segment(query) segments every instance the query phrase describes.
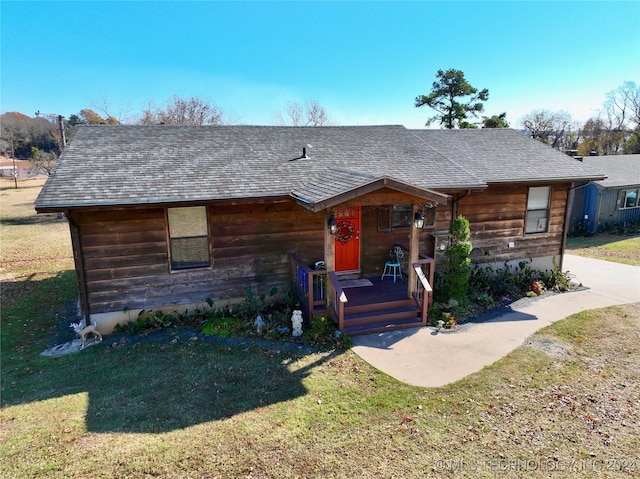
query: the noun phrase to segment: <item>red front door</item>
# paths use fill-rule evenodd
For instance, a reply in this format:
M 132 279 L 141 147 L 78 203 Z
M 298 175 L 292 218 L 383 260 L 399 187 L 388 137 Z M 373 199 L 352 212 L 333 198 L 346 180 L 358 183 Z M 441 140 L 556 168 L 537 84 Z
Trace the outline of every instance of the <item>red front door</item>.
M 354 271 L 359 271 L 360 267 L 360 211 L 359 207 L 352 207 L 348 208 L 339 208 L 335 210 L 335 219 L 337 226 L 337 231 L 335 237 L 335 268 L 336 272 Z

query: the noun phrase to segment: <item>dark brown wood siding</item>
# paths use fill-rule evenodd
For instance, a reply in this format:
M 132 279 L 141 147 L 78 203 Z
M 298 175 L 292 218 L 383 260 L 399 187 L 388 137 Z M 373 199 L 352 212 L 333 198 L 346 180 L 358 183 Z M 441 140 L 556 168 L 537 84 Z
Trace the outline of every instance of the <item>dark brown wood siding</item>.
M 544 233 L 528 234 L 524 232 L 527 208 L 528 185 L 494 185 L 483 191 L 473 192 L 459 201 L 457 212 L 469 220 L 471 228 L 471 240 L 473 245 L 472 260 L 477 263 L 489 263 L 561 255 L 566 207 L 570 183 L 551 185 L 535 185 L 539 186 L 552 186 L 551 202 L 548 232 Z M 514 248 L 509 248 L 510 241 L 514 244 Z
M 90 314 L 154 308 L 195 303 L 211 298 L 219 305 L 243 296 L 248 286 L 258 294 L 267 293 L 273 287 L 289 289 L 288 252 L 295 252 L 308 265 L 324 258 L 324 230 L 328 212 L 310 213 L 291 200 L 280 200 L 270 203 L 233 205 L 216 203 L 207 205 L 212 267 L 177 271 L 170 270 L 165 207 L 107 210 L 77 210 L 70 213 L 75 228 L 74 253 L 79 258 L 86 287 L 80 292 L 88 298 Z M 524 231 L 528 185 L 493 186 L 465 197 L 457 203 L 457 213 L 468 218 L 471 224 L 474 262 L 499 262 L 561 254 L 566 201 L 569 184 L 553 185 L 548 233 L 526 235 Z M 383 190 L 357 198 L 343 206 L 361 206 L 361 274 L 380 275 L 391 246 L 398 243 L 408 246 L 410 229 L 380 231 L 378 227 L 378 206 L 405 203 L 422 203 L 419 198 L 389 190 Z M 447 232 L 450 228 L 454 205 L 438 205 L 435 228 L 420 232 L 420 253 L 432 256 L 434 245 L 433 232 Z M 509 248 L 509 242 L 514 242 L 515 248 Z
M 323 259 L 324 253 L 324 213 L 310 213 L 292 202 L 282 204 L 245 206 L 216 206 L 209 209 L 213 243 L 213 264 L 218 287 L 214 299 L 236 297 L 249 285 L 259 293 L 265 293 L 272 287 L 288 288 L 290 282 L 288 253 L 296 252 L 301 259 L 310 264 Z
M 76 249 L 82 254 L 90 313 L 94 314 L 202 302 L 209 297 L 223 305 L 228 299 L 242 297 L 246 287 L 252 287 L 259 295 L 274 287 L 289 288 L 288 252 L 296 251 L 301 258 L 312 262 L 323 258 L 323 213 L 308 213 L 292 202 L 276 204 L 229 206 L 208 205 L 208 216 L 212 256 L 212 267 L 189 270 L 170 271 L 165 214 L 165 208 L 73 212 L 72 217 L 78 228 L 79 244 Z

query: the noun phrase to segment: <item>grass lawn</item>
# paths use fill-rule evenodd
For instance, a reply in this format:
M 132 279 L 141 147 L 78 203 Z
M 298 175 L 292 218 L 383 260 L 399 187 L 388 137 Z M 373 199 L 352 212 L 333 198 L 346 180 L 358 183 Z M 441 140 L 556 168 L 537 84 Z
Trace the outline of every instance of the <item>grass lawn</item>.
M 636 266 L 640 266 L 640 235 L 628 236 L 620 236 L 605 234 L 595 236 L 568 238 L 566 252 L 572 254 L 598 259 L 617 262 Z
M 283 350 L 236 346 L 219 346 L 190 341 L 135 346 L 99 345 L 71 355 L 48 359 L 38 354 L 51 344 L 53 330 L 76 290 L 66 222 L 50 216 L 34 218 L 32 203 L 38 188 L 2 189 L 2 291 L 0 449 L 0 478 L 309 478 L 574 477 L 631 478 L 640 474 L 640 309 L 636 304 L 584 312 L 546 327 L 505 358 L 460 381 L 438 389 L 407 386 L 372 368 L 352 352 L 298 355 Z

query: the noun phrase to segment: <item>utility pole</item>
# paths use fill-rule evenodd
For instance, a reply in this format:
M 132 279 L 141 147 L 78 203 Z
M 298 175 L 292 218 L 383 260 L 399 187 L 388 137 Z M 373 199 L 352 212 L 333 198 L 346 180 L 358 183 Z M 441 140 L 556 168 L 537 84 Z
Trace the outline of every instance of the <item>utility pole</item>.
M 58 115 L 58 125 L 60 133 L 62 148 L 66 147 L 66 140 L 64 126 L 64 118 L 62 115 Z
M 61 151 L 66 147 L 66 140 L 64 124 L 64 117 L 61 115 L 51 114 L 53 113 L 47 114 L 42 114 L 39 110 L 35 112 L 35 117 L 40 118 L 41 116 L 48 117 L 49 121 L 54 122 L 54 117 L 57 121 L 58 133 L 60 136 L 60 142 L 59 146 Z
M 13 154 L 12 153 L 13 165 L 13 173 L 15 189 L 19 188 L 18 187 L 17 181 L 18 173 L 16 165 L 15 155 Z M 12 139 L 12 143 L 13 145 L 13 141 Z M 13 151 L 13 146 L 12 149 Z

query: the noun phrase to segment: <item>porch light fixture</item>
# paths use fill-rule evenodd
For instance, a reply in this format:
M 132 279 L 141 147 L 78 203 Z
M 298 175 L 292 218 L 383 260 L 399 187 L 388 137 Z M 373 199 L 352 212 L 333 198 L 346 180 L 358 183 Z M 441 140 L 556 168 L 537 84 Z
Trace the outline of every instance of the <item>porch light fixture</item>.
M 328 220 L 328 228 L 331 235 L 335 235 L 337 232 L 337 224 L 333 215 Z
M 419 211 L 415 213 L 414 218 L 414 224 L 417 229 L 422 229 L 424 225 L 425 218 L 424 217 L 420 211 Z

